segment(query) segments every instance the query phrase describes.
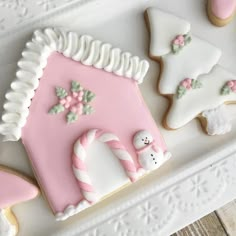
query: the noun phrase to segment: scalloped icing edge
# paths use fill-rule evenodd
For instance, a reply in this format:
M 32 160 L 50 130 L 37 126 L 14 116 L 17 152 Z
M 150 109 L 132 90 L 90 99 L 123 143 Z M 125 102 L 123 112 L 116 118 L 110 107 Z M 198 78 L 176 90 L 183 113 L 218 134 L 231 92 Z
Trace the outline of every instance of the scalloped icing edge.
M 56 220 L 57 221 L 63 221 L 76 214 L 86 209 L 92 205 L 92 204 L 88 202 L 88 201 L 84 199 L 85 200 L 81 200 L 77 205 L 68 205 L 63 212 L 58 212 L 55 214 Z M 147 172 L 144 169 L 140 168 L 137 172 L 137 178 L 141 178 Z M 166 152 L 165 155 L 167 155 L 168 160 L 171 156 L 171 154 L 170 152 Z
M 91 206 L 91 205 L 87 200 L 83 200 L 81 201 L 76 205 L 70 205 L 63 211 L 65 212 L 60 212 L 56 213 L 56 221 L 63 221 L 70 217 L 71 216 L 72 216 L 78 213 Z
M 25 126 L 29 112 L 29 108 L 36 89 L 38 88 L 40 79 L 43 74 L 43 70 L 47 64 L 47 59 L 52 52 L 58 52 L 64 55 L 64 56 L 80 62 L 85 65 L 90 66 L 113 73 L 119 76 L 123 76 L 134 80 L 140 84 L 143 80 L 149 68 L 149 63 L 145 60 L 140 60 L 138 56 L 133 56 L 127 52 L 123 52 L 118 48 L 114 48 L 109 44 L 94 39 L 90 36 L 86 35 L 79 36 L 77 33 L 64 31 L 63 29 L 49 28 L 42 30 L 36 30 L 33 35 L 32 39 L 26 43 L 26 47 L 22 53 L 22 57 L 18 62 L 18 68 L 15 79 L 11 84 L 11 90 L 5 94 L 6 101 L 4 104 L 4 111 L 2 117 L 2 121 L 0 125 L 0 132 L 4 137 L 4 141 L 18 141 L 21 137 L 21 129 Z

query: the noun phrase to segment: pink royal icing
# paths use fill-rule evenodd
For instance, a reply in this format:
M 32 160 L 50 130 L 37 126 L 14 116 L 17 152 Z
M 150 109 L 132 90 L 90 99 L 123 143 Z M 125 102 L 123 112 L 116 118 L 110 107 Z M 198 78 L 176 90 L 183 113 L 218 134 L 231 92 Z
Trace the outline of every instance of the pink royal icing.
M 139 168 L 136 152 L 132 142 L 132 137 L 140 129 L 151 130 L 154 138 L 163 151 L 166 151 L 166 146 L 162 137 L 153 119 L 144 102 L 137 85 L 136 81 L 85 65 L 67 58 L 58 53 L 53 53 L 49 58 L 38 88 L 33 99 L 29 109 L 30 113 L 25 126 L 22 130 L 22 140 L 27 151 L 35 172 L 54 213 L 63 212 L 68 205 L 77 205 L 84 197 L 82 192 L 79 187 L 71 167 L 72 163 L 71 157 L 74 143 L 78 137 L 88 130 L 95 127 L 104 130 L 108 130 L 117 135 L 133 159 L 135 167 Z M 65 123 L 63 116 L 53 116 L 47 113 L 52 105 L 57 103 L 57 98 L 54 93 L 55 86 L 59 85 L 69 91 L 71 80 L 76 80 L 84 87 L 92 91 L 96 94 L 96 98 L 93 102 L 93 107 L 97 111 L 88 116 L 80 116 L 79 121 L 69 125 Z M 84 188 L 89 187 L 84 185 Z
M 236 5 L 236 0 L 211 0 L 211 4 L 212 12 L 216 17 L 223 19 L 225 19 L 231 16 L 233 13 L 235 9 Z
M 32 184 L 28 181 L 14 173 L 6 171 L 2 169 L 0 169 L 0 209 L 6 208 L 19 203 L 22 202 L 35 198 L 38 194 L 38 189 Z

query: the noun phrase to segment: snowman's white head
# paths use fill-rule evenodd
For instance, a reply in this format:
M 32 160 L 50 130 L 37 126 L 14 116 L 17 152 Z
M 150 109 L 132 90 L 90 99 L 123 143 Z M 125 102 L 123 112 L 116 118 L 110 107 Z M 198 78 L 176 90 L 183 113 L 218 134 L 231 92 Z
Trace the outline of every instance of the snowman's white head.
M 153 142 L 153 138 L 151 134 L 148 131 L 144 130 L 140 130 L 142 131 L 138 131 L 134 136 L 133 140 L 133 144 L 136 149 L 137 150 L 142 148 L 148 145 Z

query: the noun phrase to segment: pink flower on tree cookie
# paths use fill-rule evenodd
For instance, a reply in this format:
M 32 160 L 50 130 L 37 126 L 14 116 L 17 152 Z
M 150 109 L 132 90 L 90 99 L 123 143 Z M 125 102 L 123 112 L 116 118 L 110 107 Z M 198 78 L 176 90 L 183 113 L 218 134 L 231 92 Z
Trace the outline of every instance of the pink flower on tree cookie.
M 197 89 L 202 87 L 202 83 L 200 81 L 188 78 L 184 79 L 184 80 L 180 82 L 180 84 L 177 89 L 177 97 L 180 98 L 188 91 L 186 90 Z
M 227 95 L 231 93 L 231 92 L 236 93 L 236 80 L 232 80 L 228 81 L 222 88 L 221 91 L 221 95 Z
M 173 41 L 172 42 L 172 46 L 171 44 L 172 50 L 172 52 L 175 54 L 179 52 L 182 48 L 191 42 L 191 36 L 189 34 L 186 34 L 182 35 L 177 35 Z

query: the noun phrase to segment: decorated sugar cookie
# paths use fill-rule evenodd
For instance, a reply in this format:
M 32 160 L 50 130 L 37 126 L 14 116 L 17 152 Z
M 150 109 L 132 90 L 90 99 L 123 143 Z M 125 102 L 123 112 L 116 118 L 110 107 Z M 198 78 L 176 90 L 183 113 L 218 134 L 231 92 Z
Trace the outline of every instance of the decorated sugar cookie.
M 19 228 L 16 217 L 14 215 L 11 210 L 12 206 L 32 199 L 36 197 L 39 193 L 37 188 L 29 180 L 15 172 L 6 168 L 7 167 L 0 166 L 0 184 L 1 188 L 0 193 L 0 236 L 15 236 L 19 230 Z
M 231 22 L 234 17 L 236 9 L 236 0 L 208 0 L 208 8 L 207 6 L 208 16 L 209 18 L 212 23 L 217 26 L 223 26 Z
M 159 167 L 170 157 L 165 143 L 153 119 L 144 102 L 138 86 L 144 79 L 149 67 L 148 62 L 112 46 L 88 36 L 80 36 L 76 33 L 58 29 L 49 28 L 35 31 L 32 39 L 27 43 L 21 59 L 18 63 L 19 68 L 16 74 L 16 78 L 11 85 L 11 91 L 6 94 L 5 110 L 0 127 L 0 133 L 4 135 L 6 140 L 15 141 L 21 139 L 26 149 L 38 180 L 57 220 L 64 220 L 73 215 L 78 213 L 104 199 L 120 189 L 136 181 L 142 176 Z M 150 145 L 142 152 L 137 145 L 137 141 L 133 142 L 134 135 L 141 130 L 145 130 L 152 138 Z M 148 152 L 154 152 L 156 161 L 147 161 Z
M 180 18 L 154 8 L 149 8 L 146 12 L 147 23 L 150 30 L 150 56 L 154 59 L 160 61 L 162 69 L 159 81 L 159 92 L 171 99 L 171 105 L 164 120 L 164 126 L 168 129 L 177 129 L 182 127 L 193 119 L 199 117 L 206 132 L 210 135 L 219 135 L 227 133 L 231 130 L 231 125 L 230 118 L 227 112 L 226 104 L 231 103 L 235 103 L 236 99 L 236 88 L 235 84 L 236 76 L 226 70 L 217 63 L 222 53 L 219 49 L 191 34 L 191 28 L 188 22 Z

